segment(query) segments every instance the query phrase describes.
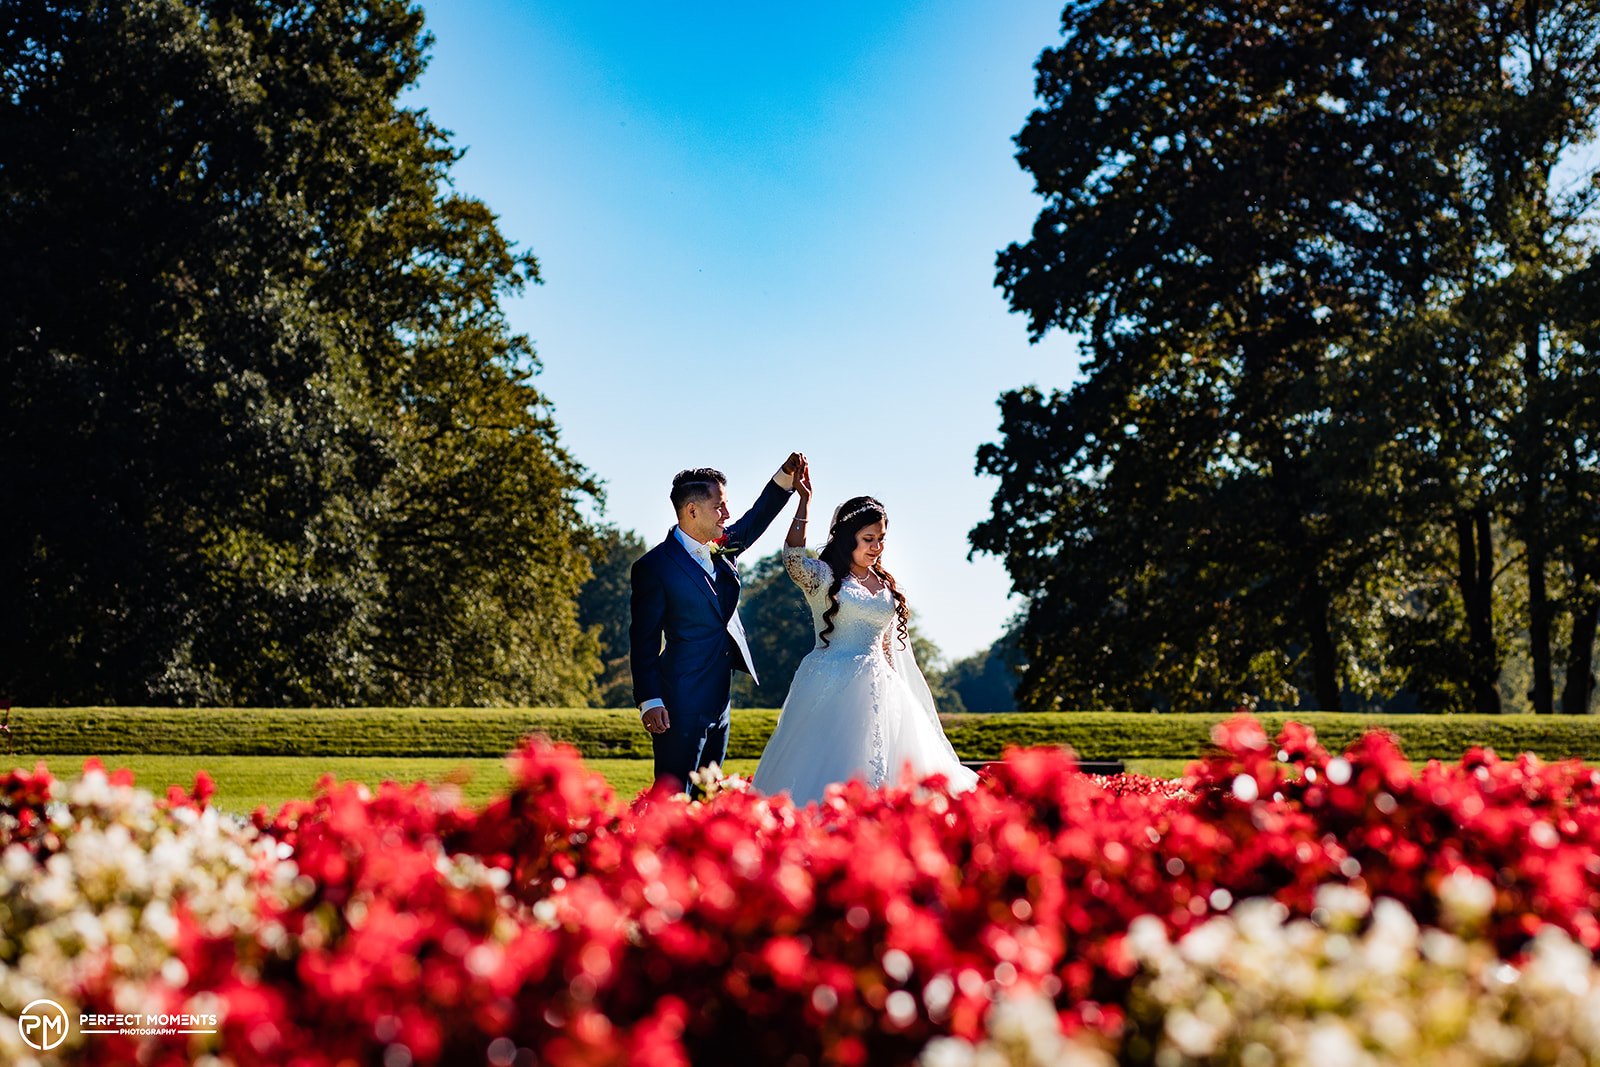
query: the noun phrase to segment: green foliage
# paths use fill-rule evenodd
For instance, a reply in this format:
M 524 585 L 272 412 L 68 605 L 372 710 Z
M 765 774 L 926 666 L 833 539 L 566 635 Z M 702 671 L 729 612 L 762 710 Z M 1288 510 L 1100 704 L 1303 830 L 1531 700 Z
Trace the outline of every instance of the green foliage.
M 1013 625 L 987 649 L 952 664 L 943 674 L 943 681 L 961 700 L 965 710 L 981 713 L 1010 712 L 1016 710 L 1015 691 L 1024 668 L 1018 641 L 1020 622 Z
M 448 170 L 459 154 L 425 115 L 396 103 L 426 62 L 421 12 L 395 0 L 343 0 L 311 6 L 139 0 L 83 6 L 23 0 L 0 12 L 0 225 L 14 254 L 0 258 L 0 383 L 9 399 L 0 437 L 4 622 L 0 624 L 0 691 L 26 702 L 293 703 L 583 701 L 591 697 L 598 649 L 573 616 L 587 536 L 575 503 L 596 489 L 559 446 L 547 405 L 528 380 L 537 365 L 527 339 L 509 332 L 498 302 L 537 278 L 535 261 L 507 243 L 486 206 L 451 191 Z
M 1020 706 L 1216 710 L 1248 695 L 1267 708 L 1381 706 L 1401 690 L 1434 706 L 1496 711 L 1510 628 L 1528 627 L 1536 691 L 1552 604 L 1580 585 L 1577 543 L 1556 523 L 1558 473 L 1594 477 L 1593 432 L 1578 413 L 1593 352 L 1581 326 L 1560 319 L 1593 248 L 1593 191 L 1557 196 L 1550 173 L 1571 147 L 1592 135 L 1600 94 L 1600 15 L 1590 8 L 1428 4 L 1356 9 L 1339 3 L 1183 5 L 1101 0 L 1066 7 L 1063 42 L 1038 60 L 1039 108 L 1018 137 L 1018 159 L 1046 200 L 1029 240 L 999 254 L 997 280 L 1036 336 L 1060 328 L 1083 336 L 1084 380 L 1067 393 L 1021 389 L 1001 397 L 1001 443 L 980 450 L 979 471 L 999 477 L 991 517 L 972 532 L 974 547 L 1001 556 L 1031 606 L 1020 637 L 1030 667 L 1017 692 Z M 1526 595 L 1507 595 L 1508 528 L 1528 561 Z M 1593 632 L 1569 627 L 1586 676 Z M 1567 596 L 1578 619 L 1591 602 Z
M 262 709 L 73 708 L 69 709 L 18 709 L 13 719 L 19 762 L 50 753 L 91 753 L 103 756 L 239 756 L 498 759 L 530 732 L 575 745 L 587 758 L 650 761 L 651 743 L 632 710 L 531 708 L 428 708 Z M 964 759 L 995 759 L 1009 746 L 1071 745 L 1084 758 L 1185 759 L 1204 752 L 1218 715 L 1156 715 L 1120 712 L 952 714 L 942 717 L 951 742 Z M 1374 727 L 1396 733 L 1410 758 L 1457 760 L 1468 747 L 1483 744 L 1507 756 L 1527 750 L 1546 758 L 1600 759 L 1600 719 L 1511 715 L 1373 715 L 1328 713 L 1258 715 L 1270 735 L 1290 719 L 1313 726 L 1324 744 L 1337 750 Z M 739 760 L 757 760 L 777 722 L 777 710 L 734 708 L 728 757 Z
M 633 563 L 649 549 L 636 533 L 607 526 L 598 530 L 590 559 L 592 574 L 581 590 L 578 600 L 578 623 L 584 629 L 598 633 L 604 670 L 598 684 L 600 692 L 597 704 L 604 707 L 632 707 L 631 673 L 629 663 L 628 629 L 630 624 L 631 570 Z

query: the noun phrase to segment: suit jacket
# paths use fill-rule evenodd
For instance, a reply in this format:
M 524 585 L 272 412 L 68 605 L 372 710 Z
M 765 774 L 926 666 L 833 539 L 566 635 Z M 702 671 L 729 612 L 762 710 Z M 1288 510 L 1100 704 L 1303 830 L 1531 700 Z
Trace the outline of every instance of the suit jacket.
M 674 724 L 709 725 L 726 717 L 733 668 L 756 676 L 737 611 L 740 588 L 739 574 L 725 555 L 714 558 L 714 576 L 708 575 L 669 529 L 666 539 L 634 563 L 631 576 L 630 656 L 635 706 L 651 699 L 662 699 Z M 787 504 L 790 493 L 769 480 L 755 503 L 745 514 L 725 528 L 731 555 L 736 555 L 760 536 Z

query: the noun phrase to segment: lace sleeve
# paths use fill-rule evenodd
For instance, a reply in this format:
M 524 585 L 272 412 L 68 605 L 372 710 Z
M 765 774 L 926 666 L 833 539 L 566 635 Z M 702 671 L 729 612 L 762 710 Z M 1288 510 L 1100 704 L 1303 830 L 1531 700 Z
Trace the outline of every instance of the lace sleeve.
M 812 597 L 825 590 L 831 582 L 831 572 L 826 563 L 807 555 L 804 547 L 785 546 L 783 550 L 783 560 L 785 568 L 791 578 L 808 598 Z

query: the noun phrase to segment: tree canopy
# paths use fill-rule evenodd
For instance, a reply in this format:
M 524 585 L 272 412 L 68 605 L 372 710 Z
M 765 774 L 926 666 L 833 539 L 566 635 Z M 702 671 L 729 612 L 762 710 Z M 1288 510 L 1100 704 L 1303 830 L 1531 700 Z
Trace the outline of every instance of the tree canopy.
M 1593 157 L 1583 155 L 1600 101 L 1600 12 L 1589 5 L 1423 3 L 1374 7 L 1337 2 L 1154 4 L 1101 0 L 1066 7 L 1062 42 L 1037 62 L 1039 106 L 1018 136 L 1018 159 L 1045 201 L 1029 239 L 999 253 L 997 280 L 1036 338 L 1055 328 L 1081 336 L 1081 383 L 1051 395 L 1024 388 L 1001 397 L 1001 441 L 979 451 L 979 470 L 1000 478 L 990 518 L 973 530 L 974 548 L 1000 555 L 1030 606 L 1020 639 L 1029 667 L 1018 693 L 1022 705 L 1206 710 L 1253 698 L 1270 707 L 1379 706 L 1405 692 L 1436 707 L 1496 711 L 1512 642 L 1526 643 L 1532 707 L 1549 712 L 1556 674 L 1565 673 L 1568 711 L 1588 708 L 1596 601 L 1577 528 L 1594 529 L 1595 498 L 1577 491 L 1596 471 L 1584 401 L 1596 353 L 1572 302 L 1592 273 L 1596 195 Z M 1569 640 L 1564 672 L 1552 669 L 1551 643 Z
M 159 0 L 83 5 L 22 0 L 0 8 L 0 225 L 9 253 L 0 259 L 0 376 L 8 401 L 0 430 L 6 602 L 0 688 L 24 703 L 580 703 L 592 696 L 599 647 L 574 614 L 590 533 L 576 508 L 597 487 L 561 445 L 547 402 L 530 381 L 539 366 L 528 340 L 509 329 L 500 302 L 538 279 L 536 260 L 506 239 L 487 206 L 452 189 L 449 172 L 460 153 L 426 113 L 398 103 L 423 70 L 429 44 L 420 11 L 394 0 L 333 0 L 321 4 Z

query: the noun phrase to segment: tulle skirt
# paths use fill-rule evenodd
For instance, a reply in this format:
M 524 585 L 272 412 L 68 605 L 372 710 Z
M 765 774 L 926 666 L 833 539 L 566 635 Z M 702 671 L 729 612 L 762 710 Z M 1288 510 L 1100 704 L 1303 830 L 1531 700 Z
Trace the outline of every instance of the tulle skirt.
M 768 796 L 786 792 L 798 806 L 820 799 L 829 785 L 860 778 L 873 787 L 898 783 L 905 774 L 916 780 L 942 773 L 953 792 L 974 787 L 977 774 L 961 765 L 930 708 L 919 700 L 907 678 L 893 668 L 880 650 L 855 654 L 842 649 L 822 648 L 809 653 L 798 668 L 775 729 L 764 750 L 752 784 Z M 901 657 L 902 671 L 917 671 L 913 659 Z M 920 675 L 914 682 L 926 690 Z

